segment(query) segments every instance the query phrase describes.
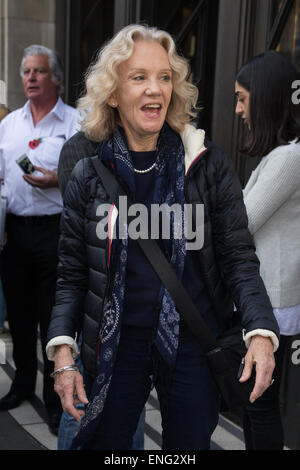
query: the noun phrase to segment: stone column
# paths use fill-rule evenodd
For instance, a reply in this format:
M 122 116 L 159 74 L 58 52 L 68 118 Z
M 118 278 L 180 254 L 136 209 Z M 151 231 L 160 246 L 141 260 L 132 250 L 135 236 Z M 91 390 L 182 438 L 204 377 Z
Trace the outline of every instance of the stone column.
M 38 44 L 55 49 L 56 0 L 0 0 L 0 79 L 6 83 L 6 103 L 11 110 L 15 109 L 23 105 L 26 99 L 23 92 L 19 71 L 20 64 L 24 48 L 32 44 Z

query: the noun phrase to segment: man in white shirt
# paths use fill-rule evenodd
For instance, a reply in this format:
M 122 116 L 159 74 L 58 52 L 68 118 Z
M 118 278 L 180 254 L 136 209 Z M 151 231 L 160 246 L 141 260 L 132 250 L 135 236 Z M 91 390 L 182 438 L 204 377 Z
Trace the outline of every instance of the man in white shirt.
M 57 432 L 61 411 L 60 401 L 53 388 L 53 381 L 50 377 L 53 365 L 45 356 L 46 335 L 55 294 L 58 238 L 60 215 L 63 204 L 58 186 L 57 169 L 60 151 L 65 141 L 71 137 L 78 129 L 78 114 L 75 109 L 65 104 L 59 96 L 62 92 L 63 70 L 56 52 L 42 46 L 30 46 L 25 49 L 20 69 L 25 93 L 28 100 L 24 106 L 9 114 L 0 124 L 0 178 L 4 179 L 8 201 L 7 218 L 7 243 L 3 252 L 3 283 L 7 304 L 8 320 L 13 341 L 13 355 L 16 367 L 16 372 L 10 391 L 0 401 L 0 410 L 7 410 L 15 407 L 34 395 L 37 371 L 37 360 L 36 349 L 38 324 L 44 357 L 44 382 L 43 397 L 49 416 L 49 427 L 52 432 Z M 26 173 L 33 164 L 34 173 Z

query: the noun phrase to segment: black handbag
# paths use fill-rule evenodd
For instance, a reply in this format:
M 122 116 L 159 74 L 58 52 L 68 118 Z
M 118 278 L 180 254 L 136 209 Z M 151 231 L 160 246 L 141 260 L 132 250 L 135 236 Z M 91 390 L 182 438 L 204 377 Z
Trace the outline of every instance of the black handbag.
M 244 368 L 244 359 L 247 350 L 242 335 L 242 325 L 237 325 L 228 330 L 216 340 L 211 333 L 181 282 L 157 243 L 152 239 L 140 239 L 137 242 L 170 294 L 177 310 L 183 317 L 205 352 L 210 369 L 222 396 L 229 410 L 236 411 L 250 403 L 249 398 L 255 382 L 255 374 L 253 369 L 251 378 L 243 383 L 238 382 Z M 95 169 L 110 199 L 118 208 L 118 196 L 124 195 L 128 197 L 114 176 L 104 165 L 98 157 L 91 157 Z

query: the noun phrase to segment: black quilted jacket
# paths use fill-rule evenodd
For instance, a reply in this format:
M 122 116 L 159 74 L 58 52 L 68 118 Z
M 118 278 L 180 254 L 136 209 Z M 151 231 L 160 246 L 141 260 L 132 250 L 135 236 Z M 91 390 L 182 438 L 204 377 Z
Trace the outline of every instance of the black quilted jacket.
M 195 203 L 204 203 L 205 211 L 205 235 L 203 248 L 195 254 L 198 258 L 206 285 L 211 297 L 219 324 L 225 328 L 229 326 L 233 315 L 233 301 L 242 315 L 242 322 L 247 332 L 257 328 L 272 330 L 279 336 L 278 328 L 269 299 L 259 273 L 259 262 L 255 254 L 255 249 L 252 238 L 247 228 L 248 223 L 239 181 L 226 154 L 215 144 L 206 141 L 207 150 L 193 164 L 187 173 L 185 189 L 186 202 Z M 107 241 L 98 239 L 96 235 L 96 226 L 99 221 L 95 211 L 99 204 L 107 202 L 108 198 L 89 158 L 86 158 L 78 162 L 71 176 L 64 198 L 65 205 L 62 217 L 56 301 L 48 333 L 48 341 L 55 336 L 65 335 L 75 337 L 78 332 L 83 330 L 82 360 L 87 373 L 94 376 L 97 370 L 98 339 L 104 299 L 108 287 L 107 248 Z

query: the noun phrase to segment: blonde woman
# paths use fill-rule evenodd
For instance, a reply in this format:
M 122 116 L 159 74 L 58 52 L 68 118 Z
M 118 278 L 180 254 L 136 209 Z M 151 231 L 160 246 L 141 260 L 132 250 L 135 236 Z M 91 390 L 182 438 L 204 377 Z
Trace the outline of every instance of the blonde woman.
M 55 360 L 55 388 L 61 398 L 63 408 L 82 423 L 72 445 L 73 449 L 131 449 L 133 434 L 152 387 L 156 387 L 161 408 L 163 435 L 163 449 L 210 449 L 210 439 L 218 420 L 218 392 L 201 347 L 175 306 L 168 292 L 139 247 L 134 236 L 118 237 L 123 227 L 114 205 L 110 206 L 108 220 L 116 229 L 115 236 L 99 240 L 99 223 L 106 218 L 100 214 L 108 196 L 89 158 L 83 158 L 76 166 L 67 185 L 60 243 L 60 260 L 56 302 L 48 334 L 47 356 Z M 240 308 L 249 346 L 243 380 L 247 380 L 255 362 L 257 373 L 256 384 L 249 399 L 254 400 L 269 386 L 274 366 L 273 351 L 277 346 L 277 325 L 261 279 L 252 241 L 248 231 L 246 214 L 238 181 L 224 152 L 205 138 L 205 133 L 189 124 L 196 106 L 197 89 L 187 81 L 188 63 L 177 54 L 173 40 L 168 33 L 144 26 L 132 25 L 120 31 L 102 50 L 86 76 L 86 94 L 78 101 L 83 117 L 82 128 L 85 138 L 99 143 L 98 157 L 117 178 L 132 201 L 141 205 L 150 213 L 154 204 L 177 205 L 183 212 L 185 203 L 204 204 L 205 210 L 204 245 L 196 250 L 184 231 L 180 237 L 175 236 L 177 228 L 173 217 L 168 219 L 169 238 L 160 226 L 158 242 L 198 308 L 199 312 L 215 336 L 230 324 L 233 314 L 231 297 Z M 74 365 L 73 355 L 77 353 L 75 339 L 77 332 L 83 330 L 82 358 L 85 372 L 85 390 L 82 378 Z M 161 221 L 149 218 L 140 229 L 150 230 Z M 80 402 L 86 404 L 85 412 L 76 410 L 74 405 Z

